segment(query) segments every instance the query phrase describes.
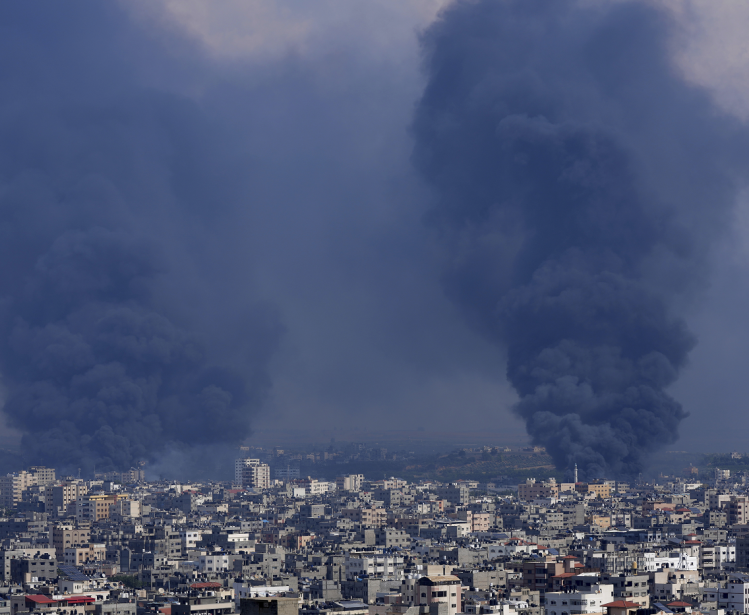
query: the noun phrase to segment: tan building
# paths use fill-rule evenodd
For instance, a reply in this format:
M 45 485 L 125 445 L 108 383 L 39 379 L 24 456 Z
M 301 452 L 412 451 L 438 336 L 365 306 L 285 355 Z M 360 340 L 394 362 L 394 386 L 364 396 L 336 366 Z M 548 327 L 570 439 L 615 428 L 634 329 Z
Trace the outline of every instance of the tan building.
M 336 486 L 338 491 L 352 491 L 356 492 L 360 491 L 364 480 L 364 475 L 360 474 L 353 475 L 347 475 L 336 478 Z
M 726 507 L 727 511 L 729 525 L 745 525 L 749 519 L 748 513 L 749 499 L 745 496 L 732 496 Z
M 74 480 L 64 482 L 59 485 L 47 485 L 44 492 L 45 502 L 45 510 L 49 513 L 56 516 L 58 513 L 62 515 L 66 514 L 70 505 L 75 503 L 88 493 L 88 488 L 82 480 Z
M 402 592 L 407 601 L 415 606 L 429 606 L 433 604 L 443 603 L 447 605 L 447 615 L 455 615 L 461 611 L 462 591 L 461 581 L 458 577 L 451 575 L 441 575 L 437 576 L 425 576 L 418 579 L 406 579 L 402 586 Z
M 559 486 L 555 481 L 551 481 L 538 483 L 533 478 L 529 478 L 525 483 L 518 485 L 518 496 L 520 500 L 527 501 L 532 501 L 538 499 L 557 498 L 559 494 Z
M 120 480 L 125 484 L 129 484 L 134 483 L 145 480 L 145 471 L 141 468 L 132 468 L 127 471 L 120 474 Z
M 96 494 L 98 495 L 87 494 L 76 501 L 76 518 L 79 522 L 83 521 L 96 522 L 110 517 L 110 509 L 117 503 L 118 495 Z
M 469 532 L 484 532 L 488 531 L 491 525 L 491 517 L 489 513 L 479 513 L 466 510 L 462 510 L 457 512 L 457 519 L 467 522 L 470 527 Z
M 611 485 L 606 483 L 578 483 L 576 486 L 576 490 L 580 493 L 594 493 L 598 498 L 602 499 L 611 498 Z
M 42 486 L 46 486 L 52 484 L 56 481 L 56 473 L 54 469 L 41 466 L 32 466 L 30 469 L 30 473 L 34 476 L 36 480 L 35 484 Z
M 63 556 L 63 560 L 66 565 L 79 566 L 83 565 L 87 563 L 104 561 L 106 558 L 106 548 L 105 544 L 87 544 L 77 547 L 65 548 Z
M 90 529 L 88 525 L 76 526 L 68 524 L 53 526 L 52 533 L 52 544 L 56 553 L 56 558 L 59 562 L 63 560 L 65 550 L 69 548 L 79 547 L 90 542 Z
M 586 519 L 586 523 L 598 526 L 604 529 L 608 529 L 611 525 L 611 515 L 589 515 Z
M 383 508 L 353 508 L 342 510 L 342 516 L 368 527 L 376 528 L 380 528 L 387 523 L 387 510 Z

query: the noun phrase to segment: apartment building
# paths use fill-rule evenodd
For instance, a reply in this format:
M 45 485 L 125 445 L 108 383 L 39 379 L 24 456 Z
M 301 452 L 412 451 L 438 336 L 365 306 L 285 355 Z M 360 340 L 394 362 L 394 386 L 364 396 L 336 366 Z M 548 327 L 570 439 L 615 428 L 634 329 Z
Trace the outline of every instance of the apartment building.
M 36 476 L 30 472 L 22 471 L 21 472 L 9 474 L 0 478 L 0 507 L 5 508 L 13 508 L 22 501 L 22 495 L 24 490 L 33 485 L 36 485 Z
M 558 498 L 559 492 L 559 485 L 554 481 L 535 482 L 537 481 L 530 477 L 525 483 L 518 485 L 518 496 L 521 501 L 531 501 L 539 499 Z
M 79 523 L 83 521 L 95 522 L 109 518 L 111 509 L 117 502 L 118 496 L 114 494 L 109 495 L 103 494 L 92 495 L 88 494 L 76 500 L 76 518 Z
M 749 518 L 749 499 L 745 496 L 732 496 L 726 506 L 727 520 L 729 525 L 746 525 Z
M 68 524 L 54 526 L 51 533 L 52 541 L 52 545 L 55 550 L 56 558 L 61 561 L 64 559 L 64 553 L 66 549 L 81 546 L 90 542 L 90 528 L 87 524 L 76 526 Z
M 649 608 L 650 604 L 649 593 L 649 576 L 646 574 L 641 575 L 624 573 L 618 574 L 604 574 L 601 575 L 601 581 L 605 584 L 611 584 L 613 588 L 615 600 L 622 600 L 633 603 L 637 603 L 643 609 Z
M 589 588 L 582 590 L 567 592 L 550 592 L 545 594 L 545 615 L 577 615 L 597 613 L 603 613 L 603 605 L 612 602 L 614 598 L 612 585 L 606 584 L 594 584 Z
M 457 512 L 457 519 L 464 521 L 468 524 L 469 527 L 468 532 L 483 532 L 488 531 L 492 523 L 491 515 L 488 513 L 481 513 L 468 510 L 462 510 Z
M 356 492 L 361 491 L 362 485 L 364 481 L 364 475 L 360 474 L 356 474 L 352 475 L 347 475 L 336 478 L 336 486 L 338 491 L 351 491 Z
M 261 463 L 259 459 L 245 458 L 235 460 L 235 483 L 249 488 L 258 489 L 266 489 L 270 487 L 270 469 L 267 464 Z
M 470 491 L 468 485 L 458 484 L 457 483 L 446 486 L 438 487 L 435 491 L 438 498 L 445 500 L 454 506 L 464 506 L 468 504 L 470 500 Z
M 719 590 L 718 595 L 718 607 L 723 608 L 740 613 L 749 613 L 749 575 L 739 574 L 733 574 L 726 583 L 726 587 Z
M 362 525 L 368 527 L 375 528 L 379 528 L 386 524 L 387 520 L 387 510 L 384 508 L 355 508 L 351 509 L 345 509 L 341 511 L 342 516 Z
M 424 576 L 412 582 L 413 590 L 413 606 L 429 606 L 442 603 L 447 605 L 447 615 L 455 615 L 461 611 L 462 591 L 462 584 L 458 577 L 451 575 L 446 575 L 442 576 Z
M 56 473 L 55 469 L 42 466 L 33 466 L 30 468 L 30 472 L 35 478 L 35 484 L 44 487 L 54 483 L 56 479 Z
M 576 492 L 587 494 L 593 493 L 597 498 L 604 499 L 611 498 L 611 485 L 608 483 L 578 483 L 576 486 Z
M 65 565 L 80 566 L 88 563 L 104 561 L 106 558 L 106 548 L 105 544 L 100 544 L 87 544 L 75 547 L 70 547 L 65 549 L 63 555 L 63 561 Z
M 367 555 L 363 554 L 358 555 L 352 554 L 347 554 L 344 561 L 346 578 L 352 580 L 364 576 L 383 578 L 395 578 L 399 573 L 402 579 L 402 568 L 404 560 L 403 556 L 396 555 L 376 554 Z
M 75 503 L 88 493 L 88 488 L 84 482 L 80 480 L 74 480 L 70 481 L 66 481 L 58 485 L 46 485 L 44 493 L 45 509 L 47 513 L 56 516 L 61 516 L 66 514 L 70 505 Z

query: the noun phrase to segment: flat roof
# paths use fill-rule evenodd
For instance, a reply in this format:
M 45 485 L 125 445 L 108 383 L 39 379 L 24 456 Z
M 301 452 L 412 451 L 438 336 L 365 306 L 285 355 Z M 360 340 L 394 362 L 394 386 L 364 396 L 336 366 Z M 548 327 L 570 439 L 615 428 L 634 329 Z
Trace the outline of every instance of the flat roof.
M 31 601 L 38 604 L 52 604 L 58 602 L 45 595 L 41 594 L 35 595 L 25 595 L 26 600 Z
M 66 602 L 69 604 L 78 604 L 82 603 L 95 602 L 95 598 L 89 596 L 81 595 L 71 596 L 60 599 L 60 602 Z

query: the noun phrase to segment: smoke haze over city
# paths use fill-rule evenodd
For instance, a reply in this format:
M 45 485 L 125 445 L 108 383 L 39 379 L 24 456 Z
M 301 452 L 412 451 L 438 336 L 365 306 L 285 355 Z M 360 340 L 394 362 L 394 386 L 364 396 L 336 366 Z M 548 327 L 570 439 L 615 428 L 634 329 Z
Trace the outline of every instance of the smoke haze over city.
M 128 468 L 142 461 L 164 475 L 225 469 L 236 446 L 267 430 L 302 429 L 328 435 L 367 429 L 484 431 L 527 436 L 547 448 L 560 470 L 577 463 L 584 477 L 634 475 L 647 467 L 649 451 L 671 446 L 704 450 L 741 446 L 720 424 L 747 427 L 741 400 L 747 396 L 744 315 L 749 297 L 749 221 L 745 182 L 749 160 L 749 60 L 740 53 L 749 9 L 739 4 L 649 2 L 376 0 L 370 3 L 228 2 L 218 4 L 165 0 L 158 2 L 0 5 L 0 233 L 0 352 L 5 446 L 18 439 L 17 452 L 3 453 L 3 464 L 43 463 L 70 472 Z

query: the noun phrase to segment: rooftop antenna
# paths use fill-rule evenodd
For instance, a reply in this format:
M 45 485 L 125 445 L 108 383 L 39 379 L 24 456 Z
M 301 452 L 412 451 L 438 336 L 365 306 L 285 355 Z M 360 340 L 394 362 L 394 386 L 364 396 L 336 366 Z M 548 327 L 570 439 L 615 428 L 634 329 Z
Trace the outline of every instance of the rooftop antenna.
M 81 471 L 81 468 L 78 468 L 78 479 L 82 478 L 81 477 L 80 475 Z

